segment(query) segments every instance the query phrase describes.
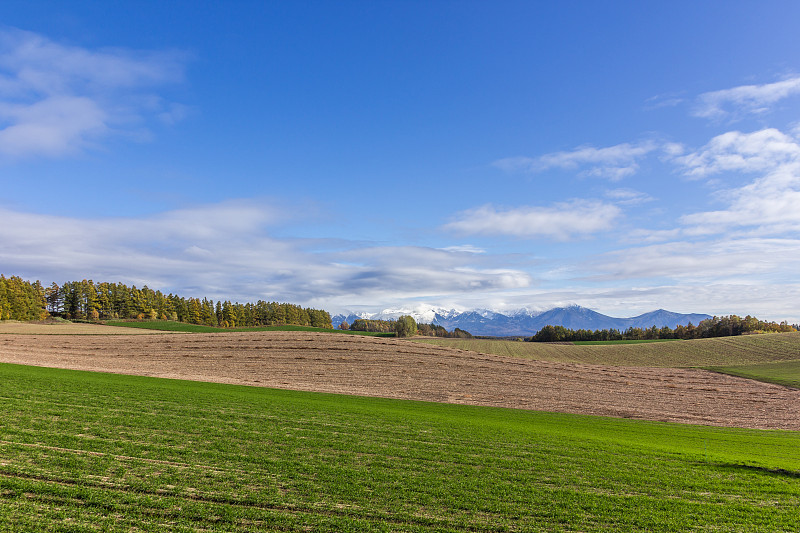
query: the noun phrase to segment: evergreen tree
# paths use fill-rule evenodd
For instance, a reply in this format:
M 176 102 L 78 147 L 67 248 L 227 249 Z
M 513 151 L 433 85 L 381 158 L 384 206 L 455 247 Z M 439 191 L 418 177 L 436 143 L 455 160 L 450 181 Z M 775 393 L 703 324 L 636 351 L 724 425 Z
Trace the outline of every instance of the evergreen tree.
M 186 299 L 174 294 L 165 295 L 146 286 L 139 289 L 134 285 L 129 287 L 122 283 L 101 282 L 96 284 L 91 280 L 67 281 L 60 286 L 54 282 L 46 290 L 39 281 L 31 283 L 14 276 L 8 278 L 0 273 L 0 319 L 37 320 L 47 316 L 48 310 L 54 313 L 63 313 L 69 319 L 104 320 L 114 318 L 133 318 L 168 319 L 205 325 L 247 326 L 286 324 L 331 328 L 331 318 L 328 312 L 287 303 L 267 303 L 260 300 L 256 303 L 232 304 L 228 301 L 214 305 L 214 300 L 193 298 Z M 381 331 L 390 331 L 394 323 L 378 321 L 370 325 Z

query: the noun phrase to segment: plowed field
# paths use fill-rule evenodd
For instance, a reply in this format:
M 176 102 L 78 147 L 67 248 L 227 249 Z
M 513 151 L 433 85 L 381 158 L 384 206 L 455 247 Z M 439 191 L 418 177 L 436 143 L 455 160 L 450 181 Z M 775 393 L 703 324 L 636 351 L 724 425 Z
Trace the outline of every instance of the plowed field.
M 280 332 L 254 332 L 246 333 L 150 335 L 0 335 L 0 361 L 12 363 L 312 391 L 528 409 L 712 425 L 800 430 L 800 391 L 700 370 L 662 368 L 605 366 L 589 364 L 546 362 L 472 352 L 388 338 L 377 338 L 318 333 Z
M 800 333 L 783 333 L 779 334 L 749 335 L 642 344 L 602 344 L 585 346 L 553 343 L 523 342 L 480 339 L 449 339 L 416 337 L 414 342 L 421 342 L 459 349 L 539 360 L 623 366 L 671 367 L 698 367 L 752 364 L 796 360 L 800 359 Z

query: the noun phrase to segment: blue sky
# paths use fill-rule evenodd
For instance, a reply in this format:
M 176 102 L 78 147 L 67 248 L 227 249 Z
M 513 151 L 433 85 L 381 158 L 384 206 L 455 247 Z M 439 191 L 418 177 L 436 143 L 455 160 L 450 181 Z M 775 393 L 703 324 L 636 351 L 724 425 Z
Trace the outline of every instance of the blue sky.
M 630 316 L 658 308 L 682 312 L 753 314 L 766 319 L 800 321 L 800 52 L 795 31 L 800 12 L 798 2 L 78 2 L 10 2 L 0 3 L 0 272 L 48 282 L 82 279 L 117 281 L 213 299 L 289 301 L 337 312 L 427 307 L 539 310 L 574 303 L 616 316 Z

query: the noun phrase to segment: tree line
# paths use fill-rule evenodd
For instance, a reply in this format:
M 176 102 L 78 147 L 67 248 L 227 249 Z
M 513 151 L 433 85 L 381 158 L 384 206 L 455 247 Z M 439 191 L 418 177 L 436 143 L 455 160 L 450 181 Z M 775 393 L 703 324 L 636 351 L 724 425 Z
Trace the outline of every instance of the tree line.
M 693 339 L 743 335 L 747 334 L 789 332 L 797 331 L 797 327 L 784 322 L 779 323 L 763 321 L 749 315 L 743 318 L 736 315 L 730 315 L 703 320 L 695 327 L 691 322 L 685 326 L 680 324 L 673 329 L 666 326 L 659 328 L 655 326 L 648 328 L 631 327 L 623 331 L 616 329 L 590 330 L 582 329 L 574 330 L 559 326 L 547 325 L 527 340 L 533 342 L 613 341 L 620 340 Z
M 402 329 L 404 332 L 410 329 L 410 325 L 399 325 L 399 321 L 403 318 L 405 323 L 409 323 L 408 318 L 413 322 L 413 318 L 408 316 L 404 316 L 394 320 L 366 319 L 355 319 L 351 325 L 345 321 L 340 324 L 339 329 L 355 331 L 374 332 L 385 333 L 392 332 L 401 333 L 397 330 Z M 448 332 L 443 326 L 432 324 L 416 324 L 415 334 L 426 336 L 446 338 L 473 338 L 469 332 L 456 328 L 452 332 Z M 398 336 L 410 336 L 405 333 Z
M 31 283 L 16 276 L 6 277 L 0 273 L 0 320 L 17 320 L 22 321 L 41 320 L 47 317 L 45 290 L 39 281 Z
M 247 327 L 277 325 L 297 325 L 332 329 L 330 314 L 326 311 L 302 307 L 294 304 L 261 301 L 243 304 L 220 300 L 216 302 L 207 298 L 187 298 L 170 293 L 166 294 L 145 286 L 139 288 L 121 283 L 95 282 L 88 280 L 66 282 L 59 286 L 56 282 L 45 288 L 37 281 L 32 283 L 15 276 L 8 278 L 0 275 L 0 319 L 27 320 L 40 320 L 52 315 L 74 320 L 97 321 L 115 319 L 132 319 L 169 320 L 194 324 L 223 327 Z
M 418 324 L 418 334 L 425 336 L 448 338 L 472 338 L 473 336 L 468 332 L 459 328 L 455 328 L 452 332 L 447 331 L 447 329 L 442 326 L 433 324 Z

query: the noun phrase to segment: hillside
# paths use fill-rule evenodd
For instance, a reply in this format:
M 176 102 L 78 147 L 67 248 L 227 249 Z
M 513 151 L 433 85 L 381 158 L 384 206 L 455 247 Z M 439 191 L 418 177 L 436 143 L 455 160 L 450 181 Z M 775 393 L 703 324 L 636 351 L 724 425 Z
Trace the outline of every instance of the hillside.
M 654 343 L 655 344 L 591 345 L 586 346 L 567 344 L 539 343 L 478 339 L 430 339 L 418 338 L 414 341 L 465 350 L 544 361 L 629 366 L 668 367 L 695 367 L 751 364 L 800 359 L 800 332 L 791 333 L 752 335 Z

